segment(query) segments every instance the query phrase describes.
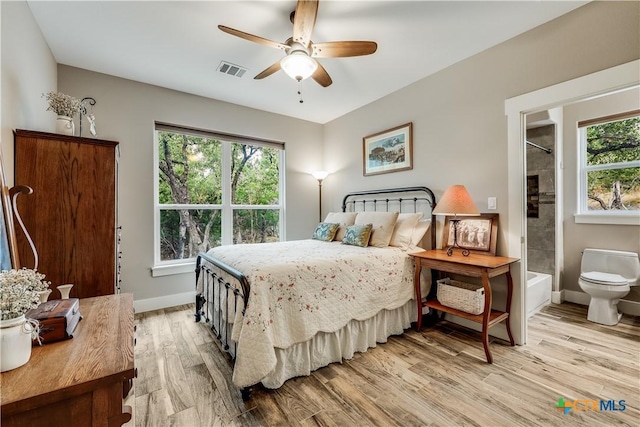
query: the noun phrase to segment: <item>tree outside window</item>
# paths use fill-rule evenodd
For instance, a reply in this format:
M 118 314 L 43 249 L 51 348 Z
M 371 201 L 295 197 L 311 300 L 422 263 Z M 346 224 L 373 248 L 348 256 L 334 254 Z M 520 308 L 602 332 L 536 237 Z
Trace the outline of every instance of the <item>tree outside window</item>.
M 259 243 L 279 240 L 281 211 L 280 197 L 281 181 L 280 166 L 283 149 L 225 141 L 215 138 L 168 131 L 157 131 L 158 155 L 158 214 L 159 220 L 158 241 L 160 262 L 194 258 L 198 253 L 223 244 L 238 243 Z M 226 233 L 224 227 L 230 228 Z
M 588 212 L 599 211 L 603 212 L 640 211 L 640 116 L 626 119 L 597 124 L 582 128 L 583 150 L 583 182 L 586 182 L 586 208 Z

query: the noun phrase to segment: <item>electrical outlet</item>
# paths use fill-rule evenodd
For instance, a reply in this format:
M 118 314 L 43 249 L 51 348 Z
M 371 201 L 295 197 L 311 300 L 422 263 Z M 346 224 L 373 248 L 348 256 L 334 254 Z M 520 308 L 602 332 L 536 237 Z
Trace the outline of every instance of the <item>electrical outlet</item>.
M 492 210 L 496 210 L 497 208 L 497 202 L 496 197 L 489 197 L 488 200 L 488 209 Z

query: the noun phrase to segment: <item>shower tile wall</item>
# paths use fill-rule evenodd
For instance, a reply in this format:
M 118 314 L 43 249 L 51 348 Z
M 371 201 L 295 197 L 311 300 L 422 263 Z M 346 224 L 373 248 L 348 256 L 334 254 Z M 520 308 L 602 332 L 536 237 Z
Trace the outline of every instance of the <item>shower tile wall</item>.
M 527 144 L 526 154 L 527 160 L 527 176 L 538 175 L 538 218 L 527 218 L 527 244 L 528 270 L 554 275 L 555 265 L 555 145 L 555 124 L 527 130 L 527 140 L 546 148 L 553 150 L 551 154 Z

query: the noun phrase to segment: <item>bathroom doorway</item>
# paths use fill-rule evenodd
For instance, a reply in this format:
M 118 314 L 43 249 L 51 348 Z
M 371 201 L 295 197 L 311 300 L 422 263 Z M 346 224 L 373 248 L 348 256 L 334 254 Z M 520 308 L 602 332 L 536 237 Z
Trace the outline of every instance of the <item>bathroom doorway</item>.
M 514 337 L 517 344 L 527 344 L 527 311 L 526 304 L 527 290 L 526 283 L 528 255 L 527 251 L 526 182 L 526 156 L 525 152 L 526 128 L 526 119 L 528 115 L 576 103 L 584 100 L 597 98 L 609 93 L 627 90 L 640 84 L 640 59 L 631 62 L 512 98 L 505 101 L 505 111 L 507 116 L 508 134 L 508 191 L 510 195 L 508 203 L 507 234 L 507 256 L 521 258 L 521 263 L 514 265 L 513 275 L 515 285 L 512 310 Z M 561 263 L 556 262 L 554 270 L 560 269 L 560 273 L 556 275 L 556 281 L 563 280 L 564 260 L 560 257 Z M 556 200 L 569 200 L 560 193 L 562 186 L 557 185 L 555 195 Z M 556 150 L 556 164 L 562 166 L 564 160 L 558 157 L 561 151 Z M 562 251 L 556 241 L 556 255 Z M 561 216 L 556 215 L 556 223 L 565 219 Z M 577 177 L 564 176 L 575 180 Z
M 559 290 L 558 281 L 562 250 L 562 233 L 561 212 L 562 204 L 556 202 L 558 183 L 562 183 L 562 170 L 558 162 L 558 153 L 562 152 L 562 108 L 552 109 L 526 115 L 526 134 L 524 152 L 525 157 L 526 213 L 526 285 L 527 289 L 525 305 L 527 319 L 552 301 L 552 293 Z M 561 302 L 558 296 L 554 302 Z

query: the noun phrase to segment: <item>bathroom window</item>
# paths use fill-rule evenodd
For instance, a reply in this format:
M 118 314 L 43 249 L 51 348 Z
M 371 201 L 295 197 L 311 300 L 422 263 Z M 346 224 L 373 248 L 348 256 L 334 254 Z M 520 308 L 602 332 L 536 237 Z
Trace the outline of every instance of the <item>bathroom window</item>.
M 602 221 L 606 223 L 636 223 L 640 210 L 640 110 L 586 121 L 578 123 L 580 136 L 580 187 L 579 214 L 586 216 L 617 218 L 621 221 Z M 632 222 L 625 221 L 625 217 L 630 217 Z

